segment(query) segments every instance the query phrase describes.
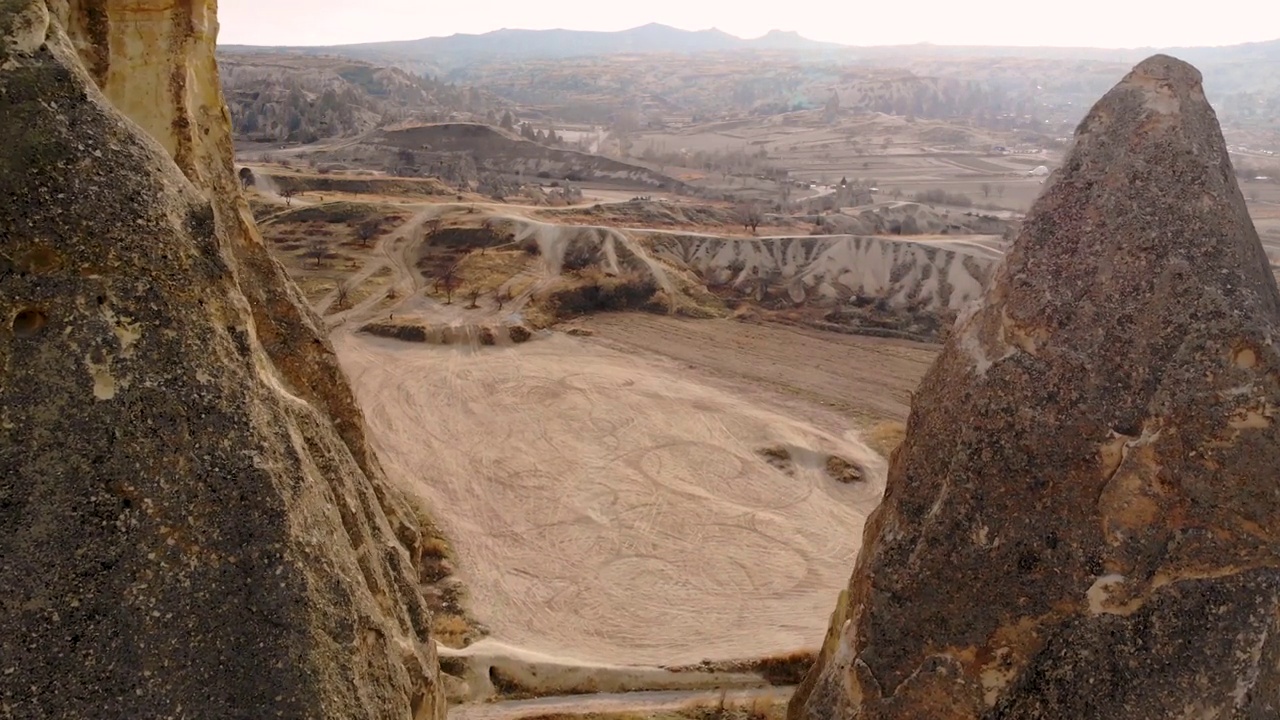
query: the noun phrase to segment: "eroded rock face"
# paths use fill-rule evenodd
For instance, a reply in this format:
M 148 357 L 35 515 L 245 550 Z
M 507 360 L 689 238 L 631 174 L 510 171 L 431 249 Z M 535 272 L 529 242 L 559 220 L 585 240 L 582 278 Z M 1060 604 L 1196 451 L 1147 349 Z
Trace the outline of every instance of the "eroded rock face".
M 1280 400 L 1280 296 L 1234 177 L 1222 136 L 1195 69 L 1165 55 L 1142 62 L 1094 107 L 1078 129 L 1075 148 L 1036 204 L 977 311 L 961 321 L 915 398 L 905 441 L 893 458 L 884 503 L 868 522 L 857 568 L 835 612 L 821 660 L 791 703 L 792 718 L 958 719 L 963 718 L 1280 718 L 1280 438 L 1275 423 Z
M 216 25 L 214 0 L 0 0 L 0 335 L 0 717 L 178 717 L 443 718 L 444 708 L 414 557 L 422 551 L 414 514 L 384 480 L 363 434 L 363 421 L 316 319 L 260 243 L 232 173 L 231 143 L 213 55 Z

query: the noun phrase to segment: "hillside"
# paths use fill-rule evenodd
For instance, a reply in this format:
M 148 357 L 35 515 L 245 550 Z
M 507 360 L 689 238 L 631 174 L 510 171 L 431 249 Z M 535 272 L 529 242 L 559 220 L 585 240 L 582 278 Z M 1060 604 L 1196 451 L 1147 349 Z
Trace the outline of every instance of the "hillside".
M 768 115 L 806 107 L 821 107 L 837 92 L 845 110 L 874 111 L 931 118 L 963 118 L 994 126 L 1074 125 L 1086 104 L 1117 80 L 1131 63 L 1152 52 L 1148 49 L 1045 48 L 919 45 L 856 47 L 814 42 L 791 33 L 774 32 L 750 41 L 715 30 L 689 32 L 656 24 L 619 32 L 501 30 L 483 34 L 320 48 L 261 48 L 256 51 L 338 55 L 445 77 L 460 83 L 483 87 L 513 102 L 546 107 L 559 118 L 579 122 L 742 114 Z M 1229 132 L 1250 131 L 1274 138 L 1280 109 L 1280 40 L 1276 41 L 1220 47 L 1171 48 L 1163 50 L 1196 63 L 1204 73 L 1206 92 Z
M 260 142 L 311 142 L 324 138 L 357 136 L 390 122 L 412 119 L 423 121 L 462 120 L 491 120 L 508 104 L 488 93 L 411 74 L 401 69 L 371 65 L 342 58 L 260 53 L 246 53 L 219 52 L 223 86 L 232 115 L 233 131 L 238 139 Z
M 395 173 L 408 176 L 425 175 L 460 184 L 483 181 L 489 185 L 506 185 L 504 178 L 532 180 L 616 182 L 679 191 L 685 186 L 680 181 L 642 166 L 574 150 L 551 147 L 525 139 L 496 127 L 479 123 L 419 123 L 407 122 L 388 126 L 366 135 L 359 142 L 319 153 L 318 158 L 328 163 L 345 163 L 395 168 Z M 491 186 L 489 195 L 502 188 Z

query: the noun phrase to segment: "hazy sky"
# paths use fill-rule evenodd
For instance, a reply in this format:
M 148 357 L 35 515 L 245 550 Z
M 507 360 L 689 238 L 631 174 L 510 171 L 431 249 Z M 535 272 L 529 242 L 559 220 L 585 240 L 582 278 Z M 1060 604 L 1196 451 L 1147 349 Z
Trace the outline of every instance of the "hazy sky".
M 863 0 L 823 0 L 804 2 L 669 0 L 220 0 L 221 43 L 286 45 L 336 44 L 484 32 L 501 28 L 621 30 L 654 21 L 690 30 L 714 27 L 742 37 L 756 37 L 772 29 L 794 30 L 813 39 L 861 45 L 912 43 L 1133 47 L 1230 44 L 1280 38 L 1280 3 L 1273 0 L 1218 0 L 1185 12 L 1174 8 L 1185 5 L 1165 0 L 917 0 L 910 2 Z

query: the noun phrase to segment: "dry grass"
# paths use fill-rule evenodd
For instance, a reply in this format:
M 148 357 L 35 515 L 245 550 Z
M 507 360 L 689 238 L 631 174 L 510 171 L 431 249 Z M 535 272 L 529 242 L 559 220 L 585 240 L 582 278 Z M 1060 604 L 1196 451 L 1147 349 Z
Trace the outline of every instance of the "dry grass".
M 770 685 L 779 686 L 795 685 L 801 682 L 807 674 L 817 659 L 816 653 L 809 651 L 798 651 L 765 658 L 754 663 L 750 668 L 759 672 Z
M 293 273 L 293 278 L 309 303 L 314 303 L 335 289 L 338 285 L 338 281 L 328 277 L 309 275 L 302 275 L 296 268 Z
M 807 674 L 817 659 L 817 653 L 810 650 L 800 650 L 757 659 L 720 661 L 716 662 L 706 661 L 695 665 L 668 667 L 672 672 L 691 672 L 756 673 L 772 686 L 790 686 L 799 684 Z
M 891 458 L 893 452 L 901 443 L 905 436 L 906 430 L 905 424 L 897 421 L 884 421 L 873 426 L 866 434 L 866 442 L 871 448 L 886 458 Z
M 457 267 L 457 273 L 464 293 L 469 293 L 477 288 L 484 294 L 491 294 L 525 269 L 530 261 L 528 255 L 518 250 L 489 250 L 483 253 L 473 252 L 461 260 Z M 512 294 L 517 294 L 514 288 Z
M 432 638 L 448 647 L 455 648 L 463 648 L 475 640 L 476 629 L 468 618 L 456 614 L 441 612 L 435 612 L 432 618 Z
M 485 628 L 471 618 L 463 606 L 465 598 L 462 586 L 453 579 L 454 568 L 452 548 L 421 499 L 411 496 L 408 501 L 415 516 L 420 534 L 416 547 L 411 548 L 422 590 L 432 611 L 432 638 L 449 647 L 464 648 L 487 634 Z

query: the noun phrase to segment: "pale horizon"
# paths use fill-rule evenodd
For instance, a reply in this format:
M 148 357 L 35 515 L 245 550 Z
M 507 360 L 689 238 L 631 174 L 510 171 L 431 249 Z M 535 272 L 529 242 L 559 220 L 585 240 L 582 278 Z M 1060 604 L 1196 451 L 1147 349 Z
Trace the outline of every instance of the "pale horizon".
M 943 0 L 921 0 L 906 10 L 892 3 L 834 9 L 810 6 L 794 12 L 766 4 L 753 9 L 741 3 L 656 1 L 641 4 L 605 4 L 572 0 L 543 4 L 502 0 L 478 0 L 445 8 L 428 7 L 414 0 L 220 0 L 220 44 L 311 46 L 418 39 L 463 33 L 480 34 L 500 29 L 621 31 L 655 22 L 690 31 L 715 28 L 742 38 L 757 38 L 772 30 L 795 31 L 809 39 L 858 46 L 911 44 L 1068 47 L 1119 49 L 1231 45 L 1277 39 L 1280 4 L 1263 7 L 1252 0 L 1223 0 L 1214 5 L 1214 13 L 1170 13 L 1168 3 L 1080 0 L 1069 6 L 995 0 L 966 6 Z

